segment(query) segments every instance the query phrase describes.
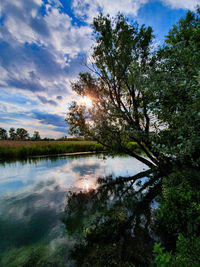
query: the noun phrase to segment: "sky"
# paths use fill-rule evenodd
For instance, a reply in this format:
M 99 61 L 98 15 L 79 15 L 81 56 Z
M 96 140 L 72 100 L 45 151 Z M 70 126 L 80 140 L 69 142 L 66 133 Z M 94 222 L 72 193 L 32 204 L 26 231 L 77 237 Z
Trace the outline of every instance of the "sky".
M 88 58 L 92 51 L 91 47 L 94 41 L 92 37 L 92 29 L 91 25 L 94 17 L 98 16 L 99 12 L 113 16 L 120 12 L 133 21 L 137 21 L 140 25 L 144 24 L 153 28 L 155 39 L 155 43 L 162 45 L 164 41 L 164 37 L 176 22 L 186 14 L 187 10 L 195 11 L 195 7 L 200 4 L 200 0 L 0 0 L 0 126 L 8 131 L 10 127 L 27 129 L 31 135 L 35 130 L 40 132 L 42 137 L 47 137 L 58 138 L 62 136 L 69 136 L 68 129 L 65 119 L 68 108 L 71 102 L 78 97 L 71 91 L 71 83 L 77 79 L 79 72 L 88 71 L 83 62 Z

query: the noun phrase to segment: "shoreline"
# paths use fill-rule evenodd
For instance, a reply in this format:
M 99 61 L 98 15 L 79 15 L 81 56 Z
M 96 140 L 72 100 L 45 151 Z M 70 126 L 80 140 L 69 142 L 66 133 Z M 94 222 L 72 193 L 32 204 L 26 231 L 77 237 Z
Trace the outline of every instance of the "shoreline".
M 75 155 L 83 154 L 98 153 L 99 151 L 103 151 L 106 149 L 102 145 L 92 141 L 93 142 L 87 141 L 83 142 L 83 141 L 79 142 L 79 141 L 72 142 L 67 142 L 54 144 L 56 143 L 48 143 L 41 145 L 38 143 L 32 143 L 32 145 L 25 145 L 24 142 L 21 142 L 21 146 L 19 146 L 20 143 L 17 144 L 17 146 L 0 146 L 0 160 L 8 160 L 15 159 L 17 160 L 29 158 L 48 157 Z
M 81 155 L 94 154 L 103 153 L 107 151 L 88 151 L 86 152 L 79 152 L 65 153 L 55 154 L 41 155 L 31 156 L 27 158 L 37 158 L 50 157 L 65 156 L 74 156 Z

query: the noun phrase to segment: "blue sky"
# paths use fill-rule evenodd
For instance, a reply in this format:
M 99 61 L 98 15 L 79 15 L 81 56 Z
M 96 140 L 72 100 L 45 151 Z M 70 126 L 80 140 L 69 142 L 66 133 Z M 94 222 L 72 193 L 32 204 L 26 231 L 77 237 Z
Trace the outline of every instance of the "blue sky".
M 170 28 L 178 21 L 180 17 L 184 16 L 188 9 L 195 10 L 195 5 L 200 4 L 200 0 L 96 0 L 20 0 L 16 1 L 10 0 L 0 0 L 0 126 L 8 130 L 11 127 L 21 127 L 25 128 L 32 134 L 34 130 L 39 131 L 43 137 L 58 137 L 67 135 L 67 126 L 64 120 L 70 102 L 77 98 L 71 90 L 70 83 L 75 80 L 79 72 L 86 70 L 82 63 L 91 53 L 91 47 L 93 43 L 91 23 L 93 18 L 100 12 L 114 16 L 119 12 L 123 13 L 131 20 L 136 20 L 140 24 L 144 24 L 152 26 L 156 37 L 155 43 L 162 44 L 165 36 Z

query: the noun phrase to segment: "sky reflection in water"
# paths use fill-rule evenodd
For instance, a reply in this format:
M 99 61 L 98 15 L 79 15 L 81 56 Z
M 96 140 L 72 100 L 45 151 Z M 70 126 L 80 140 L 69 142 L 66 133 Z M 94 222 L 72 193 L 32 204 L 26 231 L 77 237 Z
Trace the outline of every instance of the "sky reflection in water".
M 5 163 L 0 164 L 0 234 L 1 238 L 0 247 L 0 252 L 12 248 L 28 245 L 47 240 L 49 242 L 55 242 L 64 236 L 64 227 L 60 220 L 62 216 L 65 204 L 66 194 L 69 190 L 73 191 L 88 190 L 96 187 L 96 181 L 98 177 L 104 177 L 108 175 L 119 176 L 126 176 L 133 175 L 146 167 L 134 158 L 118 156 L 113 157 L 100 155 L 89 155 L 91 156 L 48 158 L 26 162 Z

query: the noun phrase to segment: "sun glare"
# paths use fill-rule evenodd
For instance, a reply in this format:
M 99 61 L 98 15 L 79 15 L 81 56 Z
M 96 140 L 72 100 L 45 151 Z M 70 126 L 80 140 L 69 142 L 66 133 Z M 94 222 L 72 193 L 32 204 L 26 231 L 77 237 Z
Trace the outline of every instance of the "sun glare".
M 84 105 L 88 107 L 92 107 L 92 99 L 89 97 L 85 96 L 81 98 L 80 102 L 83 106 Z
M 95 181 L 92 180 L 88 177 L 84 177 L 80 179 L 76 182 L 77 189 L 78 188 L 79 188 L 85 192 L 89 192 L 91 189 L 95 189 L 96 187 L 96 185 Z
M 87 192 L 89 191 L 90 187 L 89 183 L 86 181 L 85 182 L 83 185 L 83 190 Z

